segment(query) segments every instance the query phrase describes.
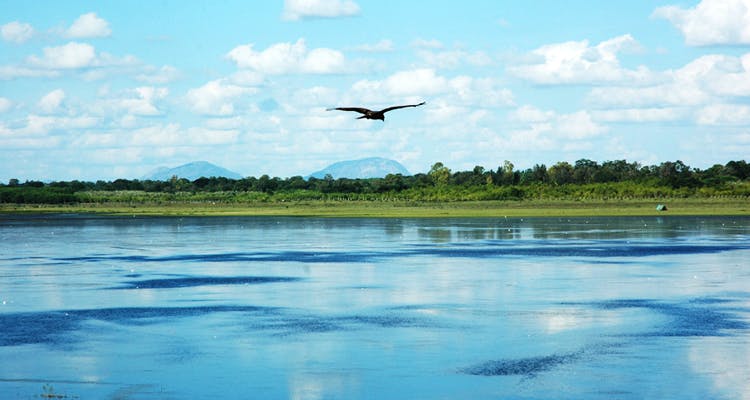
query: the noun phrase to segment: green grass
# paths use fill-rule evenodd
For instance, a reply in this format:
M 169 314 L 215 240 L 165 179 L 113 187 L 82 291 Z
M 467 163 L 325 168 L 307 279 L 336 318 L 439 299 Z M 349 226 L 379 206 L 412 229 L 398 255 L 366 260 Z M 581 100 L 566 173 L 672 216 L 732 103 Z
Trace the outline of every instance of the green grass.
M 689 199 L 637 200 L 602 200 L 580 201 L 556 200 L 502 201 L 432 202 L 345 201 L 265 202 L 255 202 L 235 204 L 202 202 L 198 203 L 179 202 L 167 203 L 118 203 L 63 205 L 0 205 L 0 213 L 86 213 L 114 215 L 167 216 L 301 216 L 337 217 L 533 217 L 584 216 L 713 215 L 750 215 L 750 203 L 745 199 Z M 668 210 L 660 212 L 656 210 L 657 203 L 667 204 Z

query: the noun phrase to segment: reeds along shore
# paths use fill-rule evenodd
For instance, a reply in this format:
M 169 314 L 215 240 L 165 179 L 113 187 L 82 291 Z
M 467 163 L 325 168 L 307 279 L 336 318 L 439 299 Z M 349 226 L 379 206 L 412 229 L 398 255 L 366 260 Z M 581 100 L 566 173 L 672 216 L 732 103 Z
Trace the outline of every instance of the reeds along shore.
M 8 214 L 79 213 L 107 215 L 146 216 L 292 216 L 327 217 L 437 218 L 482 217 L 498 218 L 513 217 L 569 217 L 602 216 L 649 216 L 700 215 L 704 216 L 725 215 L 750 216 L 750 201 L 745 198 L 684 199 L 674 198 L 657 200 L 601 200 L 581 201 L 559 200 L 498 201 L 429 202 L 379 201 L 316 201 L 231 203 L 220 203 L 207 201 L 195 202 L 125 203 L 98 203 L 59 205 L 36 204 L 32 205 L 0 204 L 0 213 Z M 667 211 L 656 210 L 658 203 L 667 205 Z

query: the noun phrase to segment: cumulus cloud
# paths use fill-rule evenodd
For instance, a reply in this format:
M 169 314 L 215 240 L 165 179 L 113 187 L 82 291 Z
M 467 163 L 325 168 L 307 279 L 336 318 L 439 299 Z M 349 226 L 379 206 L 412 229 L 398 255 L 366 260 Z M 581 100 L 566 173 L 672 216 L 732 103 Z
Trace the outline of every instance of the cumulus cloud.
M 702 56 L 692 61 L 681 68 L 667 71 L 661 74 L 662 79 L 656 84 L 650 86 L 636 87 L 626 87 L 622 86 L 593 88 L 588 97 L 588 101 L 599 106 L 610 107 L 646 107 L 695 106 L 715 102 L 719 99 L 726 98 L 750 96 L 750 53 L 739 57 L 720 55 L 710 55 Z
M 60 75 L 59 71 L 45 69 L 33 68 L 25 66 L 8 65 L 4 66 L 0 66 L 0 80 L 10 80 L 18 78 L 43 77 L 55 77 Z
M 25 63 L 18 65 L 12 65 L 0 66 L 0 79 L 12 79 L 20 77 L 54 77 L 66 74 L 76 73 L 85 80 L 98 80 L 114 74 L 120 75 L 133 75 L 143 72 L 145 68 L 136 57 L 129 55 L 118 57 L 104 52 L 98 53 L 91 44 L 72 41 L 63 45 L 42 48 L 42 55 L 32 55 L 26 58 Z
M 215 116 L 225 116 L 234 114 L 235 110 L 234 100 L 239 96 L 256 93 L 257 89 L 240 86 L 231 83 L 224 79 L 219 79 L 207 83 L 201 87 L 189 90 L 185 98 L 189 107 L 194 111 L 200 114 Z
M 687 44 L 694 46 L 721 45 L 750 44 L 750 0 L 703 0 L 694 7 L 685 9 L 678 6 L 670 6 L 658 7 L 651 16 L 669 20 L 683 35 Z
M 74 116 L 54 116 L 31 114 L 26 117 L 26 121 L 25 125 L 19 127 L 12 132 L 20 137 L 39 136 L 43 136 L 55 131 L 62 131 L 88 129 L 94 127 L 98 123 L 98 119 L 94 117 L 86 115 Z
M 317 18 L 332 18 L 354 16 L 360 14 L 360 8 L 354 1 L 348 0 L 285 0 L 282 18 L 288 21 L 297 21 L 302 19 Z
M 9 111 L 12 107 L 14 103 L 10 100 L 6 98 L 2 97 L 0 97 L 0 113 L 4 113 Z
M 412 47 L 423 49 L 430 49 L 434 50 L 438 49 L 442 49 L 444 46 L 442 42 L 438 40 L 434 39 L 426 39 L 418 38 L 411 43 Z
M 33 55 L 28 58 L 28 64 L 38 67 L 52 69 L 72 69 L 93 66 L 97 58 L 95 48 L 90 44 L 75 42 L 70 42 L 64 45 L 55 47 L 44 47 L 42 57 Z
M 10 42 L 19 44 L 27 41 L 33 36 L 35 32 L 33 28 L 30 24 L 17 21 L 14 21 L 1 26 L 0 29 L 0 34 L 3 40 Z
M 114 103 L 120 108 L 126 110 L 127 113 L 131 115 L 148 116 L 155 116 L 163 113 L 156 106 L 155 102 L 165 98 L 168 94 L 168 88 L 142 87 L 133 89 L 130 93 L 132 94 L 127 98 L 118 100 Z
M 438 68 L 445 69 L 455 68 L 465 64 L 467 65 L 481 67 L 488 66 L 493 63 L 492 59 L 487 53 L 480 51 L 468 51 L 459 49 L 442 51 L 424 50 L 418 51 L 418 55 L 427 65 Z
M 180 77 L 180 73 L 176 67 L 165 65 L 159 68 L 152 66 L 145 67 L 142 72 L 136 75 L 135 79 L 139 81 L 154 84 L 164 84 L 172 82 Z
M 67 37 L 80 39 L 81 38 L 89 38 L 106 37 L 111 34 L 111 30 L 107 21 L 97 16 L 96 13 L 91 12 L 80 16 L 70 27 L 65 33 Z
M 673 121 L 683 119 L 690 115 L 690 111 L 688 108 L 676 107 L 648 107 L 646 108 L 629 108 L 606 110 L 597 110 L 591 111 L 592 116 L 595 120 L 605 122 L 662 122 Z
M 468 76 L 459 76 L 450 78 L 437 74 L 434 69 L 422 68 L 396 72 L 382 80 L 361 80 L 354 83 L 352 87 L 352 93 L 355 98 L 370 102 L 382 102 L 391 101 L 396 96 L 404 99 L 419 100 L 431 96 L 439 95 L 444 96 L 454 104 L 462 106 L 481 104 L 486 107 L 507 106 L 514 104 L 512 91 L 501 86 L 499 82 L 493 79 L 485 78 L 476 78 Z
M 65 98 L 65 92 L 61 89 L 57 89 L 48 93 L 39 100 L 38 106 L 41 111 L 46 114 L 50 114 L 54 113 L 58 111 L 62 103 Z
M 696 122 L 702 125 L 745 125 L 750 124 L 750 106 L 746 105 L 732 104 L 711 104 L 699 109 L 696 115 Z
M 300 39 L 293 43 L 277 43 L 261 51 L 253 50 L 253 44 L 237 46 L 227 54 L 227 58 L 235 62 L 238 67 L 250 69 L 266 74 L 273 75 L 299 73 L 327 74 L 344 72 L 345 66 L 345 57 L 341 52 L 326 48 L 316 48 L 308 50 L 304 39 Z
M 576 140 L 594 137 L 608 131 L 607 127 L 596 122 L 589 111 L 583 110 L 567 114 L 561 114 L 554 111 L 545 111 L 529 105 L 524 105 L 509 113 L 508 117 L 510 121 L 517 122 L 530 127 L 526 130 L 539 134 L 544 134 L 561 138 Z
M 641 82 L 649 79 L 651 74 L 644 66 L 634 70 L 623 68 L 618 59 L 618 54 L 625 51 L 632 51 L 641 47 L 631 35 L 623 35 L 591 46 L 587 40 L 575 41 L 546 45 L 532 51 L 531 62 L 509 67 L 508 71 L 512 74 L 524 79 L 540 84 L 571 84 L 617 82 Z
M 415 70 L 400 71 L 393 74 L 383 81 L 382 86 L 387 92 L 397 96 L 412 95 L 427 95 L 434 94 L 445 91 L 448 86 L 448 80 L 445 78 L 436 74 L 434 70 L 430 69 L 413 69 Z
M 380 53 L 389 52 L 394 50 L 394 45 L 392 41 L 387 39 L 383 39 L 376 43 L 372 43 L 357 45 L 359 46 L 354 47 L 354 50 L 359 51 L 373 53 Z

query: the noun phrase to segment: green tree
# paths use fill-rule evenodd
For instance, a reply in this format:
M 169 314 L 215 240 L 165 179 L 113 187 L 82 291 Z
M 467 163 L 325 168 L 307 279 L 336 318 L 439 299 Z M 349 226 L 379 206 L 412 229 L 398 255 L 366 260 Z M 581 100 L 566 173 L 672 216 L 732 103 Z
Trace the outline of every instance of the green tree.
M 514 166 L 512 162 L 505 160 L 502 166 L 498 167 L 496 175 L 495 183 L 499 185 L 513 185 L 519 183 L 519 174 L 514 170 Z
M 445 166 L 442 162 L 436 162 L 431 168 L 428 174 L 432 180 L 433 184 L 438 185 L 447 185 L 450 179 L 451 175 L 451 170 Z
M 557 185 L 562 185 L 572 183 L 574 178 L 574 169 L 572 165 L 567 162 L 559 162 L 549 168 L 548 172 L 549 180 L 553 183 Z

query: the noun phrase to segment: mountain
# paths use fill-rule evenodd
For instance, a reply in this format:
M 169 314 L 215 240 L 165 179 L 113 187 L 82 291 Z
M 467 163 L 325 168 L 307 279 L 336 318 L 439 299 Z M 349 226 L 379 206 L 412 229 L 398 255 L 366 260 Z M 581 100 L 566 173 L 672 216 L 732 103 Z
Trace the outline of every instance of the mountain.
M 334 179 L 343 178 L 357 179 L 376 178 L 382 178 L 389 174 L 401 174 L 405 176 L 411 175 L 405 167 L 396 161 L 384 158 L 376 157 L 362 159 L 337 162 L 319 171 L 312 173 L 310 177 L 321 179 L 330 174 Z
M 144 180 L 159 180 L 164 181 L 169 180 L 174 176 L 181 178 L 185 178 L 192 181 L 201 177 L 224 177 L 234 179 L 241 179 L 242 175 L 210 163 L 205 161 L 198 161 L 189 163 L 173 168 L 160 167 L 143 177 Z

